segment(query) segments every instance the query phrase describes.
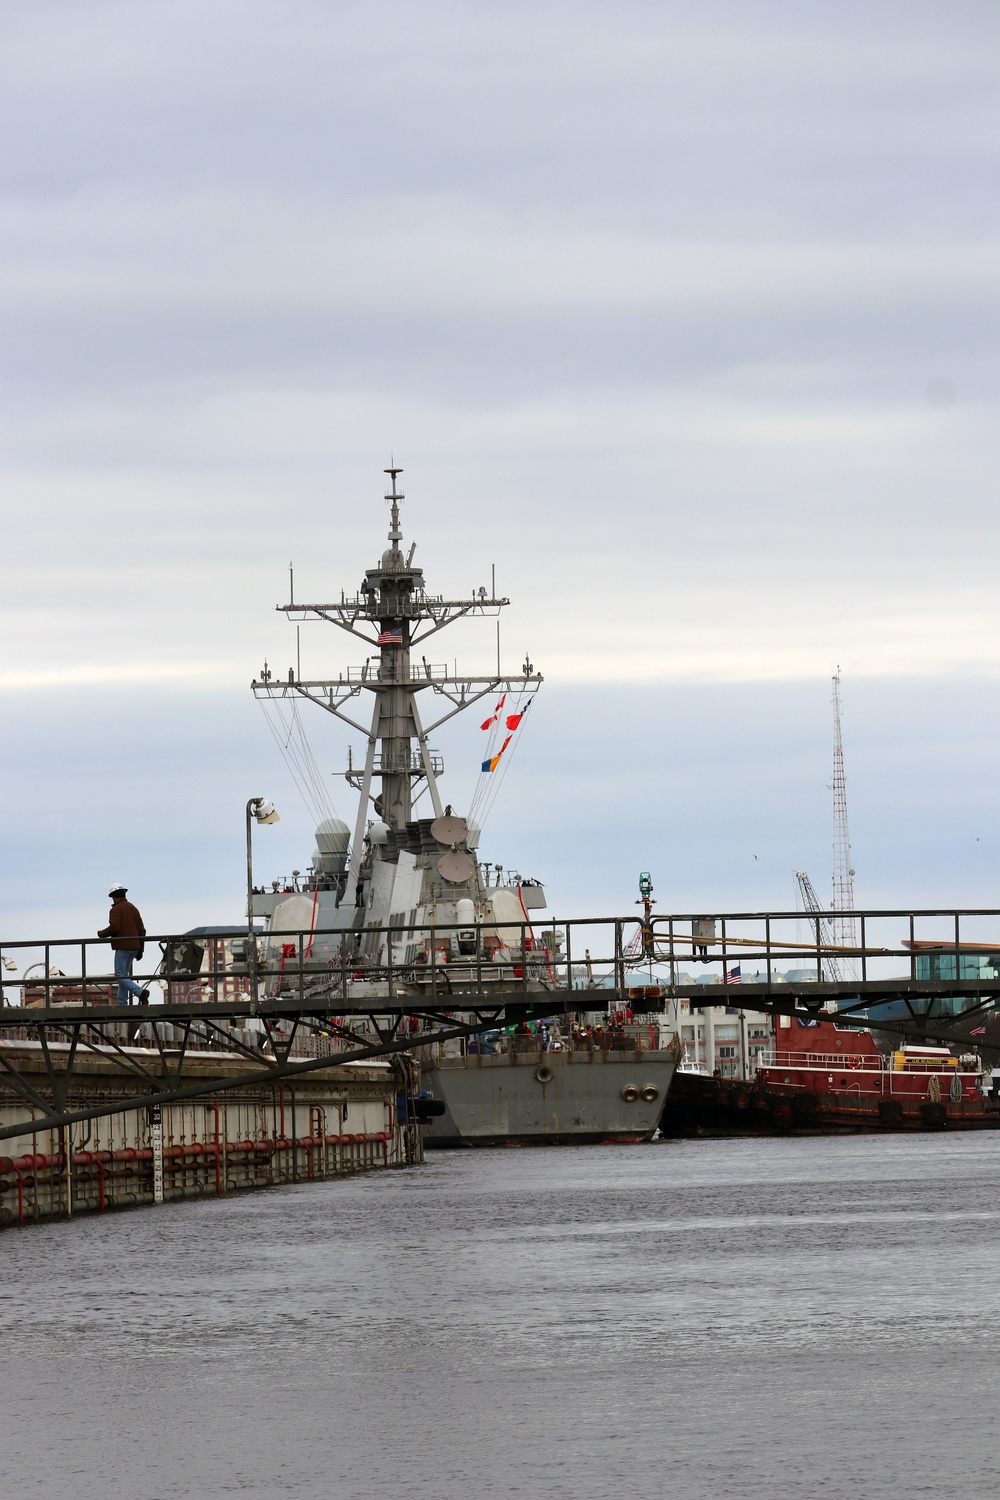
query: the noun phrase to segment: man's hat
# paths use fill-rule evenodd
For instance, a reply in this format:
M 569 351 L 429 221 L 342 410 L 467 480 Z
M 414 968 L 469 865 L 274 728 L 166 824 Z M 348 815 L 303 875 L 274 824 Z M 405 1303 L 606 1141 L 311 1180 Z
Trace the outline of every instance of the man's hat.
M 111 884 L 109 892 L 109 898 L 119 894 L 123 895 L 127 893 L 127 888 L 120 882 Z

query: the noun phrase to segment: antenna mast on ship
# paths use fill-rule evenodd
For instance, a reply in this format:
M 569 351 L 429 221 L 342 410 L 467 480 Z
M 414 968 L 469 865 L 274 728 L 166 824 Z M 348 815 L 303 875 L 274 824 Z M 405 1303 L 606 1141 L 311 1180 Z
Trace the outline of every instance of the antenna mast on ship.
M 351 766 L 344 775 L 360 794 L 346 886 L 352 892 L 360 875 L 370 808 L 390 830 L 403 831 L 410 822 L 416 797 L 426 789 L 436 818 L 444 814 L 436 780 L 443 770 L 443 760 L 429 749 L 428 739 L 441 725 L 482 698 L 501 689 L 510 691 L 543 681 L 527 660 L 521 675 L 502 674 L 498 660 L 496 673 L 482 678 L 449 674 L 447 665 L 435 665 L 416 649 L 449 625 L 462 618 L 495 617 L 510 601 L 482 588 L 466 599 L 449 599 L 426 592 L 422 568 L 413 566 L 414 545 L 403 555 L 399 504 L 405 499 L 396 482 L 403 470 L 392 463 L 385 471 L 392 483 L 385 498 L 390 506 L 389 544 L 376 567 L 368 569 L 354 598 L 342 594 L 339 602 L 277 605 L 278 610 L 294 621 L 326 620 L 375 650 L 360 667 L 350 667 L 335 680 L 301 680 L 291 668 L 286 681 L 263 679 L 251 683 L 257 699 L 301 697 L 311 701 L 366 737 L 367 748 L 363 769 Z M 417 706 L 417 694 L 429 691 L 444 702 L 436 706 L 445 709 L 425 725 Z M 372 717 L 368 725 L 354 717 L 365 692 L 374 695 Z

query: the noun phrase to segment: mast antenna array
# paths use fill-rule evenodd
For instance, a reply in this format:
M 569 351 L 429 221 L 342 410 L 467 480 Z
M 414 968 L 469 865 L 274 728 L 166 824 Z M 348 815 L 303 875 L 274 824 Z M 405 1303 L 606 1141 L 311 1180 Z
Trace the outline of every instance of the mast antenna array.
M 353 596 L 341 591 L 340 599 L 310 603 L 291 600 L 278 609 L 295 622 L 321 620 L 339 627 L 367 648 L 365 662 L 327 679 L 303 680 L 300 671 L 290 672 L 288 681 L 273 682 L 267 667 L 251 685 L 257 699 L 307 699 L 367 738 L 363 770 L 351 764 L 344 776 L 361 795 L 345 888 L 353 891 L 366 852 L 366 832 L 371 813 L 390 835 L 402 835 L 412 821 L 415 801 L 426 790 L 436 818 L 444 815 L 437 784 L 444 763 L 428 741 L 441 725 L 495 691 L 524 693 L 542 680 L 527 657 L 521 676 L 497 672 L 479 676 L 462 676 L 428 660 L 426 642 L 457 620 L 498 616 L 509 601 L 481 587 L 465 598 L 448 598 L 427 591 L 422 568 L 413 564 L 415 543 L 403 554 L 399 507 L 404 498 L 396 483 L 403 470 L 392 459 L 384 471 L 392 481 L 384 499 L 391 508 L 389 545 Z M 375 697 L 369 715 L 361 705 L 368 695 Z
M 405 498 L 402 492 L 397 492 L 396 480 L 398 475 L 403 472 L 402 468 L 389 466 L 384 472 L 390 475 L 392 487 L 390 493 L 385 496 L 386 502 L 391 504 L 391 527 L 388 539 L 397 543 L 401 538 L 401 533 L 399 521 L 399 502 Z

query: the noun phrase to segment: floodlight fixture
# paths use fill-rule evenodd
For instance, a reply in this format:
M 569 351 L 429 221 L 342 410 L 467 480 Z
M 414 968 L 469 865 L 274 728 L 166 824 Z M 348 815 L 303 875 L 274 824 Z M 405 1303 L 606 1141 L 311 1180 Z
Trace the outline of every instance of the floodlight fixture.
M 257 796 L 248 800 L 246 807 L 247 901 L 247 930 L 251 1004 L 255 1007 L 257 1000 L 257 960 L 256 937 L 254 929 L 254 896 L 252 862 L 252 828 L 254 821 L 262 825 L 273 824 L 281 819 L 273 803 L 265 797 Z
M 258 824 L 272 824 L 280 821 L 280 817 L 274 805 L 268 798 L 257 797 L 250 800 L 248 806 L 252 811 L 252 815 Z

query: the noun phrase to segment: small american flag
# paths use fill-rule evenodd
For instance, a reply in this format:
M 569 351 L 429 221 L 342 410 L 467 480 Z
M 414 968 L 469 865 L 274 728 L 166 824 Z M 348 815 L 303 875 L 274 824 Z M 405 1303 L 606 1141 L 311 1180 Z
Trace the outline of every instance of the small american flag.
M 401 646 L 403 642 L 403 634 L 401 625 L 380 632 L 377 638 L 377 645 L 392 645 Z
M 970 1032 L 970 1036 L 976 1036 L 985 1035 L 986 1029 L 985 1025 L 981 1025 L 976 1028 L 973 1028 Z
M 727 984 L 741 984 L 741 966 L 737 965 L 727 971 Z

